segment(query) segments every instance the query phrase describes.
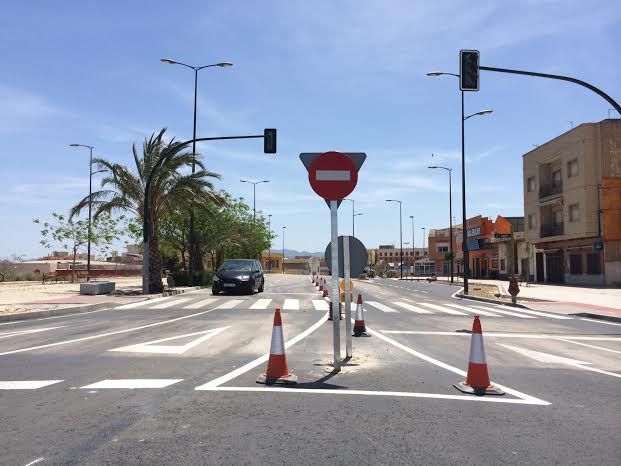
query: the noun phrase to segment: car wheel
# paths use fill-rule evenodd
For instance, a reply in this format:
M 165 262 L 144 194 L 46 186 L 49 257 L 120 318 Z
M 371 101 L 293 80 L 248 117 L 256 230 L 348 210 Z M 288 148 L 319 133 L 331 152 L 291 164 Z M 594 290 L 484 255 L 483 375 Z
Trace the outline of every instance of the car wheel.
M 219 291 L 217 289 L 213 288 L 212 289 L 212 295 L 218 295 L 219 293 Z
M 264 291 L 264 279 L 263 279 L 259 288 L 258 287 L 258 292 L 261 293 Z
M 255 291 L 255 283 L 254 281 L 250 283 L 249 290 L 248 294 L 253 295 Z

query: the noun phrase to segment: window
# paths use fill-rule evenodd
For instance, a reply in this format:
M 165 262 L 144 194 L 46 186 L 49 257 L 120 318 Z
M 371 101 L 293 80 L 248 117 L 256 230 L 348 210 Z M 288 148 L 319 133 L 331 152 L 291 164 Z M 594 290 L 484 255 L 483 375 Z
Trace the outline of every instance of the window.
M 506 260 L 504 259 L 500 259 L 500 268 L 503 272 L 505 270 L 506 266 Z
M 578 176 L 578 161 L 579 160 L 575 159 L 568 162 L 567 163 L 567 169 L 568 177 L 573 177 Z
M 580 254 L 570 254 L 570 274 L 582 274 L 582 255 Z
M 600 257 L 600 253 L 588 253 L 587 256 L 587 274 L 598 275 L 596 274 L 601 274 Z
M 535 190 L 535 177 L 529 177 L 527 181 L 527 188 L 528 192 L 534 192 Z
M 438 246 L 437 249 L 438 247 L 438 252 L 448 252 L 448 246 Z
M 557 226 L 561 225 L 563 224 L 563 220 L 562 209 L 561 211 L 560 209 L 553 212 L 554 220 L 554 225 Z
M 552 186 L 556 187 L 560 187 L 562 183 L 561 178 L 561 173 L 560 169 L 553 171 L 552 174 Z
M 579 204 L 573 204 L 569 206 L 569 218 L 570 222 L 579 222 L 580 220 L 580 215 Z
M 529 214 L 528 217 L 528 226 L 529 230 L 532 230 L 536 228 L 536 215 L 534 214 Z

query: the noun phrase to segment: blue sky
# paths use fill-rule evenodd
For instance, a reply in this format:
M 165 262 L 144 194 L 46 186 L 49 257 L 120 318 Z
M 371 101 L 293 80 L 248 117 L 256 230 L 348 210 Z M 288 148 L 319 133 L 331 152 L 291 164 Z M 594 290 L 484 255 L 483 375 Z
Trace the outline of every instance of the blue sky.
M 198 133 L 201 137 L 260 133 L 265 126 L 279 128 L 279 154 L 266 157 L 258 140 L 200 144 L 208 168 L 223 175 L 219 186 L 251 202 L 252 186 L 239 183 L 239 178 L 270 179 L 270 184 L 258 186 L 257 208 L 271 214 L 273 229 L 278 233 L 287 224 L 286 248 L 322 251 L 329 240 L 329 209 L 311 190 L 298 153 L 334 150 L 367 152 L 368 156 L 352 198 L 357 199 L 356 235 L 369 247 L 398 242 L 398 207 L 383 200 L 393 197 L 404 201 L 404 238 L 412 238 L 408 215 L 415 215 L 417 247 L 422 245 L 421 229 L 448 226 L 448 184 L 445 173 L 426 169 L 431 162 L 454 167 L 454 215 L 460 222 L 460 168 L 459 95 L 457 78 L 426 78 L 427 70 L 458 72 L 458 51 L 462 48 L 480 49 L 482 65 L 573 75 L 602 88 L 616 99 L 621 99 L 619 49 L 621 10 L 617 1 L 526 0 L 522 1 L 236 1 L 127 2 L 115 1 L 5 2 L 0 20 L 0 132 L 3 142 L 0 152 L 0 257 L 15 253 L 35 256 L 44 253 L 33 217 L 48 218 L 52 211 L 64 212 L 88 191 L 88 153 L 67 147 L 72 142 L 94 145 L 97 156 L 131 164 L 131 145 L 164 126 L 177 139 L 191 138 L 193 78 L 191 70 L 159 63 L 162 56 L 193 64 L 233 61 L 234 68 L 212 68 L 200 72 Z M 467 195 L 469 215 L 523 215 L 521 154 L 579 124 L 606 118 L 610 106 L 598 96 L 570 83 L 482 72 L 480 92 L 466 95 L 468 113 L 492 107 L 494 114 L 467 121 Z M 351 234 L 351 205 L 346 202 L 340 210 L 340 233 Z

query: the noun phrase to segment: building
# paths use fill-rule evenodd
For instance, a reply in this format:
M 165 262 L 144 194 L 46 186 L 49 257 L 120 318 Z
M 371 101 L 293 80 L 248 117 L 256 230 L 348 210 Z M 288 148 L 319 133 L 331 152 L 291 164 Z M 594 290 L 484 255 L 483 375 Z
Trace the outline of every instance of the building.
M 265 271 L 269 271 L 278 272 L 282 273 L 282 253 L 274 251 L 268 251 L 266 250 L 262 252 L 260 260 L 262 265 L 262 267 Z
M 450 276 L 450 228 L 444 228 L 442 229 L 430 229 L 428 236 L 428 249 L 429 259 L 434 262 L 434 271 L 436 275 Z M 454 267 L 454 274 L 463 274 L 463 252 L 460 247 L 458 251 L 458 242 L 462 234 L 462 228 L 460 224 L 453 227 L 453 251 L 455 256 Z
M 400 255 L 401 251 L 399 247 L 395 247 L 395 245 L 379 245 L 378 248 L 369 250 L 369 258 L 374 258 L 374 262 L 369 262 L 377 267 L 375 268 L 389 271 L 399 271 L 400 267 Z M 411 274 L 417 261 L 424 259 L 428 257 L 428 248 L 403 248 L 403 274 Z M 421 266 L 427 270 L 431 270 L 429 265 Z M 425 261 L 426 264 L 430 261 Z
M 524 204 L 526 223 L 526 239 L 534 244 L 534 274 L 536 282 L 594 285 L 621 285 L 621 213 L 619 209 L 621 198 L 621 119 L 607 119 L 600 122 L 582 124 L 523 155 Z
M 532 249 L 531 244 L 526 241 L 524 229 L 524 217 L 503 217 L 499 216 L 495 223 L 494 237 L 491 242 L 497 244 L 498 249 L 499 267 L 498 274 L 500 279 L 504 279 L 508 278 L 512 275 L 519 275 L 523 281 L 534 281 L 530 265 L 532 254 Z

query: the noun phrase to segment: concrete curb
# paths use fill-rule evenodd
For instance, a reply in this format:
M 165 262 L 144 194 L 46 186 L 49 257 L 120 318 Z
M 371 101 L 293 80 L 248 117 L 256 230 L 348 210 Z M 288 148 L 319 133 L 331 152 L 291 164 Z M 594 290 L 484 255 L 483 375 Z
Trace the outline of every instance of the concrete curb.
M 579 313 L 575 314 L 571 314 L 571 315 L 581 317 L 591 318 L 593 319 L 602 320 L 621 323 L 621 317 L 602 315 L 603 314 L 583 313 Z
M 518 307 L 527 309 L 531 309 L 526 306 L 521 304 L 516 304 L 514 305 L 505 301 L 496 300 L 485 298 L 467 295 L 462 294 L 463 289 L 453 295 L 454 298 L 466 299 L 494 304 L 507 305 L 505 306 Z
M 75 314 L 94 311 L 109 308 L 119 307 L 125 303 L 102 302 L 102 303 L 89 304 L 64 308 L 52 309 L 36 311 L 28 311 L 20 313 L 10 314 L 4 314 L 0 315 L 0 322 L 4 322 L 19 321 L 40 318 Z M 150 296 L 132 301 L 133 302 L 139 302 L 162 297 L 172 296 L 201 289 L 204 287 L 193 287 L 180 290 L 177 289 L 165 291 L 161 294 Z

